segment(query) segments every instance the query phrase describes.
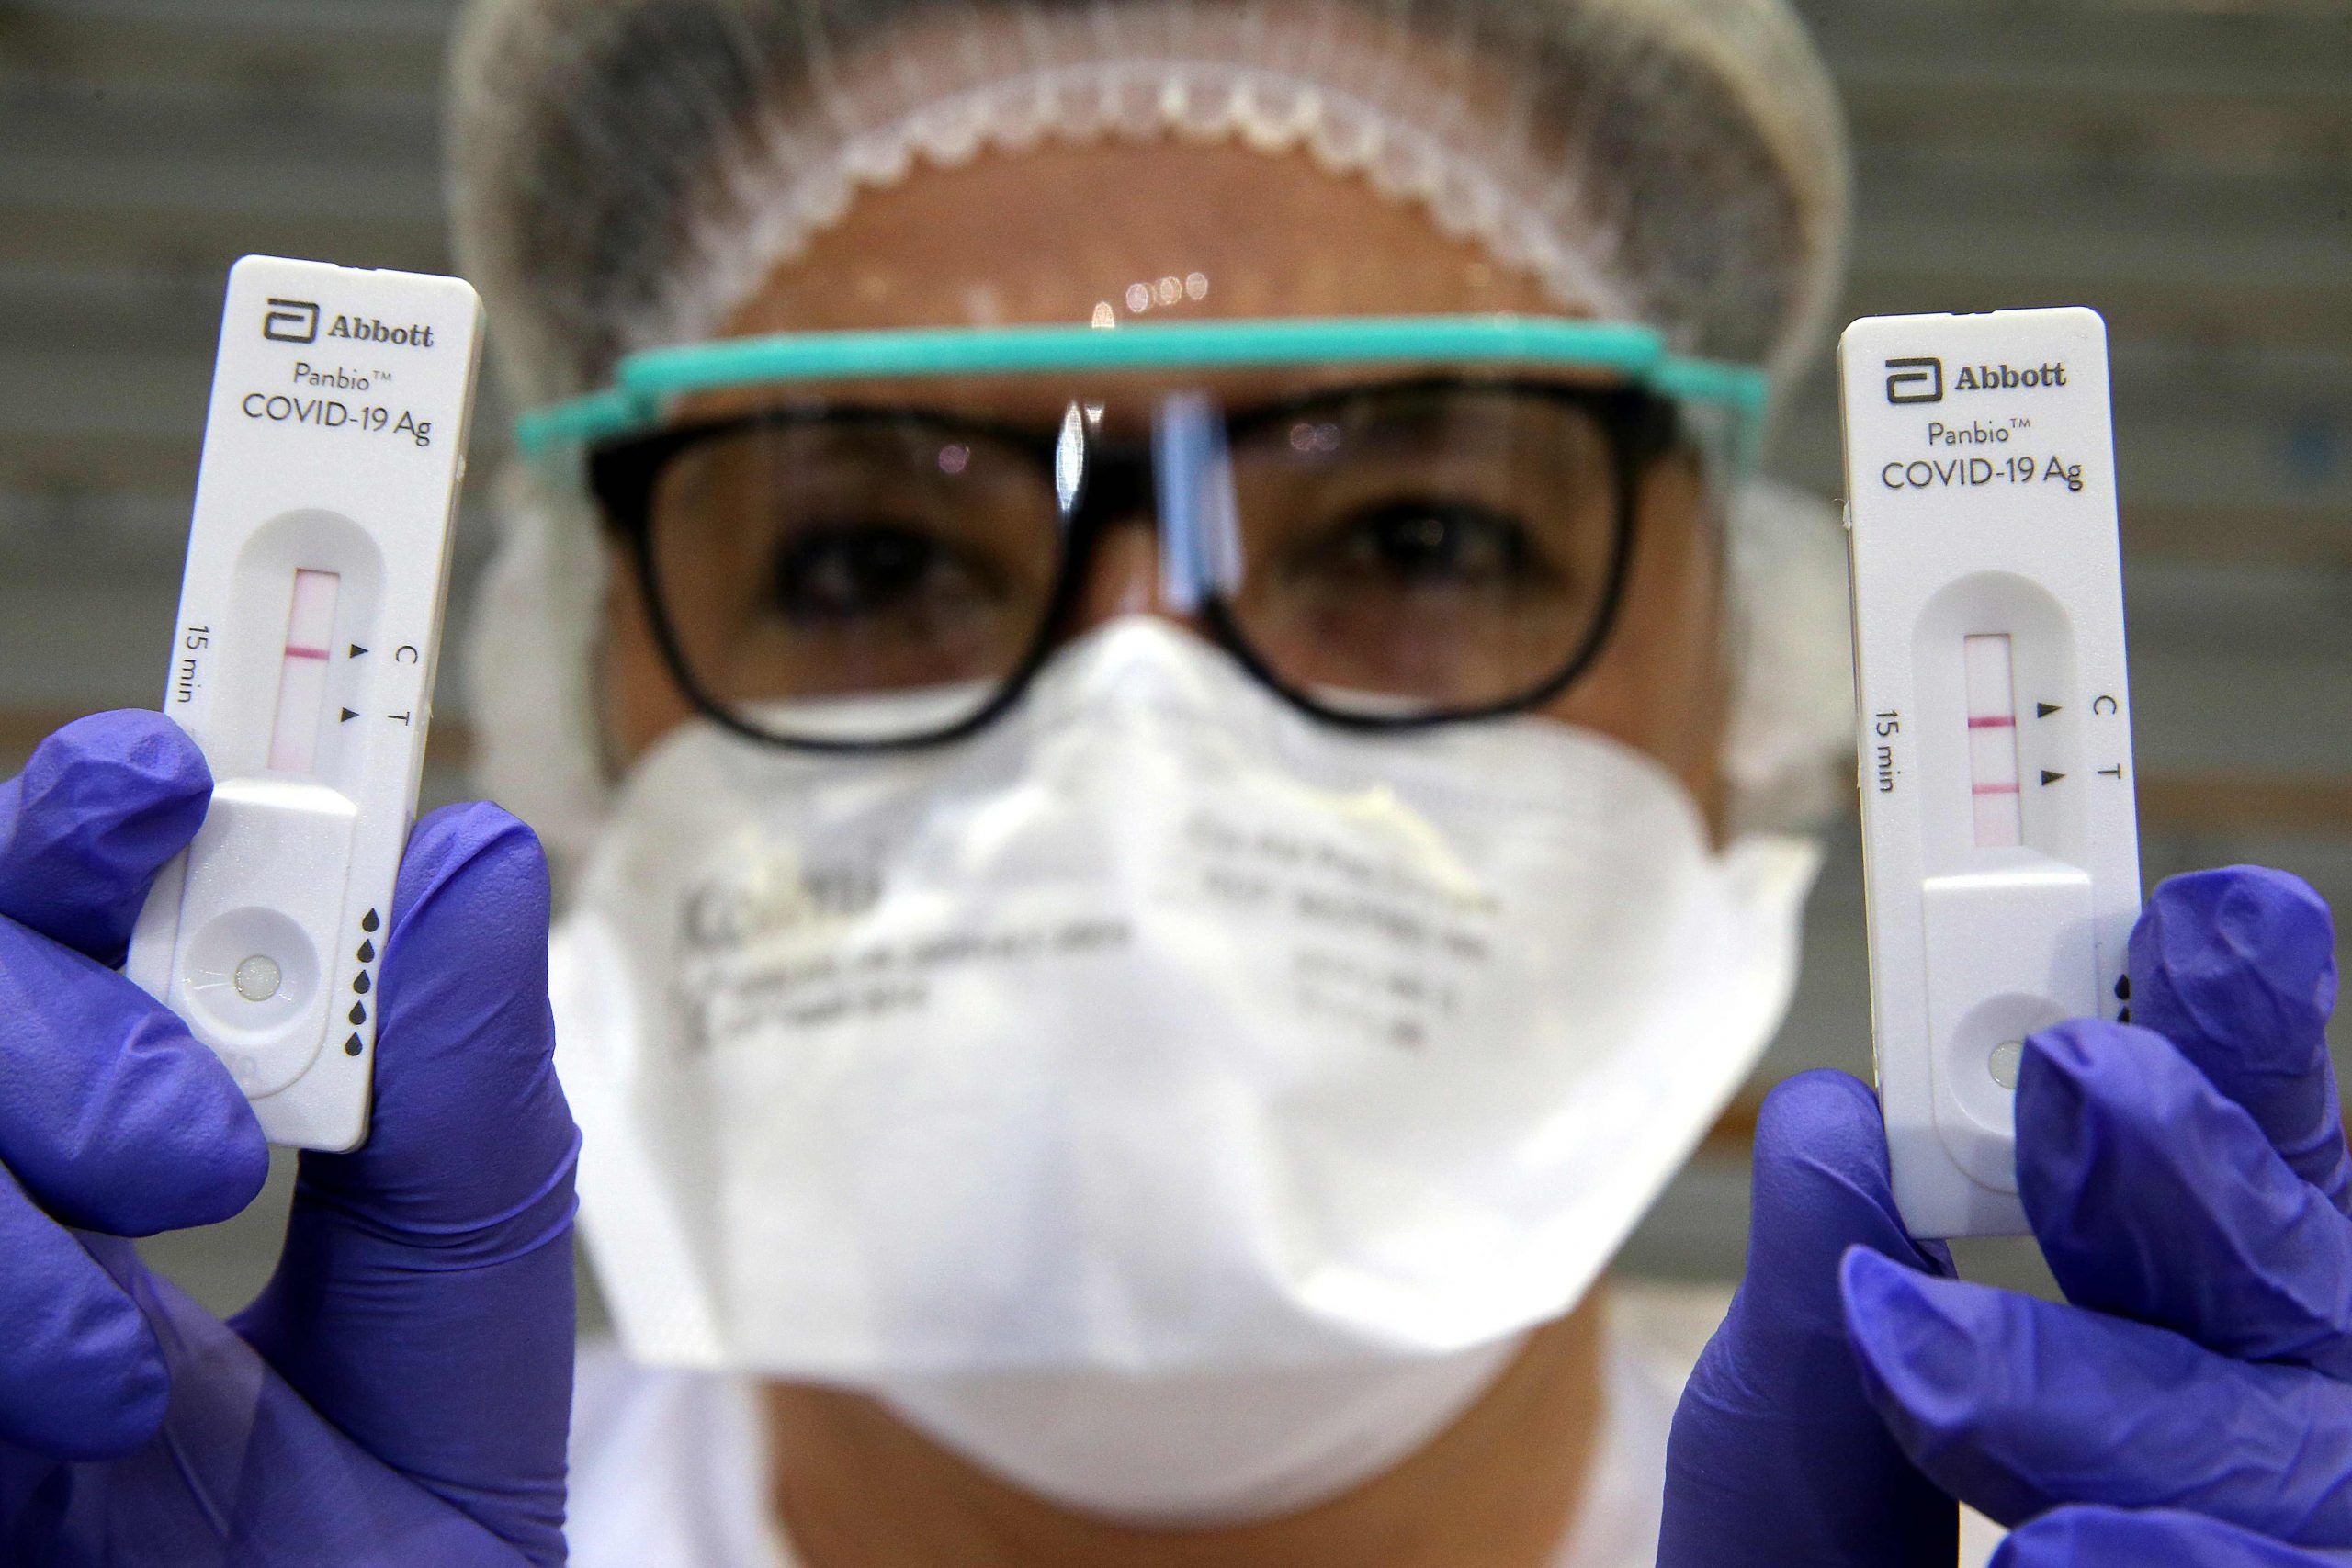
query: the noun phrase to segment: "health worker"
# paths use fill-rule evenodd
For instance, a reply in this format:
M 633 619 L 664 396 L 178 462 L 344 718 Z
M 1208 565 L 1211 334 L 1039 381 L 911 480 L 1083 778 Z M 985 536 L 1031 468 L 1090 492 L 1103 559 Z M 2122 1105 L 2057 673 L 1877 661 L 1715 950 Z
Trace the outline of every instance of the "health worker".
M 1973 1287 L 1900 1228 L 1870 1090 L 1832 1073 L 1781 1085 L 1761 1118 L 1747 1283 L 1700 1357 L 1661 1317 L 1607 1309 L 1608 1259 L 1754 1066 L 1789 1003 L 1816 822 L 1851 733 L 1840 554 L 1826 510 L 1756 477 L 1774 394 L 1819 354 L 1847 239 L 1847 152 L 1822 65 L 1780 0 L 478 0 L 459 25 L 448 136 L 460 267 L 483 288 L 521 426 L 469 664 L 487 805 L 419 824 L 386 933 L 373 1136 L 353 1155 L 306 1156 L 277 1275 L 225 1325 L 142 1268 L 120 1238 L 228 1216 L 262 1181 L 262 1138 L 220 1064 L 113 969 L 148 882 L 204 815 L 203 761 L 159 716 L 107 714 L 61 730 L 0 800 L 0 1534 L 10 1562 L 670 1564 L 735 1568 L 1540 1568 L 1953 1562 L 1959 1501 L 2009 1527 L 2005 1564 L 2320 1564 L 2352 1548 L 2352 1180 L 2323 1033 L 2335 987 L 2326 909 L 2291 877 L 2245 869 L 2177 879 L 2155 893 L 2131 950 L 2132 1021 L 2081 1020 L 2034 1037 L 2018 1087 L 2021 1188 L 2066 1304 Z M 616 1337 L 573 1356 L 573 1194 Z

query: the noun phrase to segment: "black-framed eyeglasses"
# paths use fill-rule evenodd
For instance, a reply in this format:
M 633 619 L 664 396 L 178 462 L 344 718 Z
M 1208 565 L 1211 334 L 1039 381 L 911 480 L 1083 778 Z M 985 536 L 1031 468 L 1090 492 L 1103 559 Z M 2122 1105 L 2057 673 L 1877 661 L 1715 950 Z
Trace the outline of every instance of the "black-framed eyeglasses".
M 683 694 L 717 723 L 763 742 L 823 751 L 933 745 L 974 732 L 1012 705 L 1080 615 L 1090 569 L 1114 528 L 1149 523 L 1159 529 L 1164 598 L 1271 689 L 1319 720 L 1362 730 L 1404 729 L 1521 712 L 1559 695 L 1598 658 L 1617 618 L 1634 551 L 1642 474 L 1679 439 L 1675 402 L 1642 386 L 1432 375 L 1315 391 L 1229 410 L 1202 392 L 1162 393 L 1153 400 L 1148 436 L 1121 436 L 1100 407 L 1073 402 L 1057 424 L 1031 428 L 913 407 L 813 400 L 674 425 L 594 447 L 590 482 L 639 587 L 653 639 Z

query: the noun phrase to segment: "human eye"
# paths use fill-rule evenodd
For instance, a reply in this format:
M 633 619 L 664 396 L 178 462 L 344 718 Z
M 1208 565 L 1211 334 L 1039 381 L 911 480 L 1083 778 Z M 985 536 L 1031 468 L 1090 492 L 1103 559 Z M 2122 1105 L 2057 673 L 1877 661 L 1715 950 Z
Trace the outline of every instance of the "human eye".
M 1508 511 L 1471 496 L 1409 492 L 1358 504 L 1320 528 L 1295 538 L 1281 567 L 1295 581 L 1391 592 L 1507 591 L 1545 583 L 1555 574 L 1528 521 Z
M 1001 577 L 989 564 L 933 528 L 900 518 L 852 519 L 831 518 L 797 528 L 776 544 L 768 572 L 767 596 L 773 610 L 787 621 L 814 627 L 839 626 L 895 616 L 934 615 L 947 609 L 987 603 L 1005 592 Z

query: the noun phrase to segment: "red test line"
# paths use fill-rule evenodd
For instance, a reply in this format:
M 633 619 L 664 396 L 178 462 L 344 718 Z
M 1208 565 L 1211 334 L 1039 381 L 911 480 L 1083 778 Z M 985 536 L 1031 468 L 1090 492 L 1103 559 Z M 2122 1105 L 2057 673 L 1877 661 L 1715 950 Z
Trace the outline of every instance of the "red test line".
M 2016 721 L 2013 716 L 1973 716 L 1968 718 L 1968 726 L 1972 728 L 2014 728 Z
M 330 659 L 330 653 L 325 649 L 288 645 L 284 649 L 286 656 L 324 660 Z

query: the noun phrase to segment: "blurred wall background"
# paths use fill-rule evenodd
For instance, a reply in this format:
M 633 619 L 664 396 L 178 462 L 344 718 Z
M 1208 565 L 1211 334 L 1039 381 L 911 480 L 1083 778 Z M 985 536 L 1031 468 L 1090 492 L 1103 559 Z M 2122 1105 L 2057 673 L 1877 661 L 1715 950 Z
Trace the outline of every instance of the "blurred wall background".
M 2090 303 L 2111 323 L 2146 875 L 2247 859 L 2294 869 L 2352 916 L 2352 9 L 2341 0 L 1801 0 L 1848 95 L 1860 162 L 1858 243 L 1846 314 Z M 254 251 L 428 271 L 447 268 L 439 192 L 437 76 L 455 0 L 0 0 L 0 770 L 12 773 L 41 735 L 78 713 L 158 702 L 226 266 Z M 1685 1279 L 1733 1279 L 1741 1262 L 1747 1136 L 1763 1088 L 1811 1065 L 1870 1070 L 1860 869 L 1848 821 L 1814 903 L 1807 973 L 1795 1013 L 1749 1090 L 1628 1248 L 1626 1268 Z M 156 1243 L 154 1253 L 209 1301 L 237 1305 L 273 1257 L 286 1169 L 268 1197 L 238 1223 Z M 1776 467 L 1826 494 L 1838 489 L 1836 408 L 1825 355 L 1778 445 Z M 455 657 L 445 668 L 427 795 L 458 797 L 469 736 Z M 453 633 L 462 626 L 493 529 L 479 477 L 461 528 Z M 1970 1272 L 2024 1281 L 2034 1273 L 2030 1248 L 2004 1242 L 1962 1254 Z M 509 412 L 493 393 L 477 423 L 477 459 L 501 452 Z

